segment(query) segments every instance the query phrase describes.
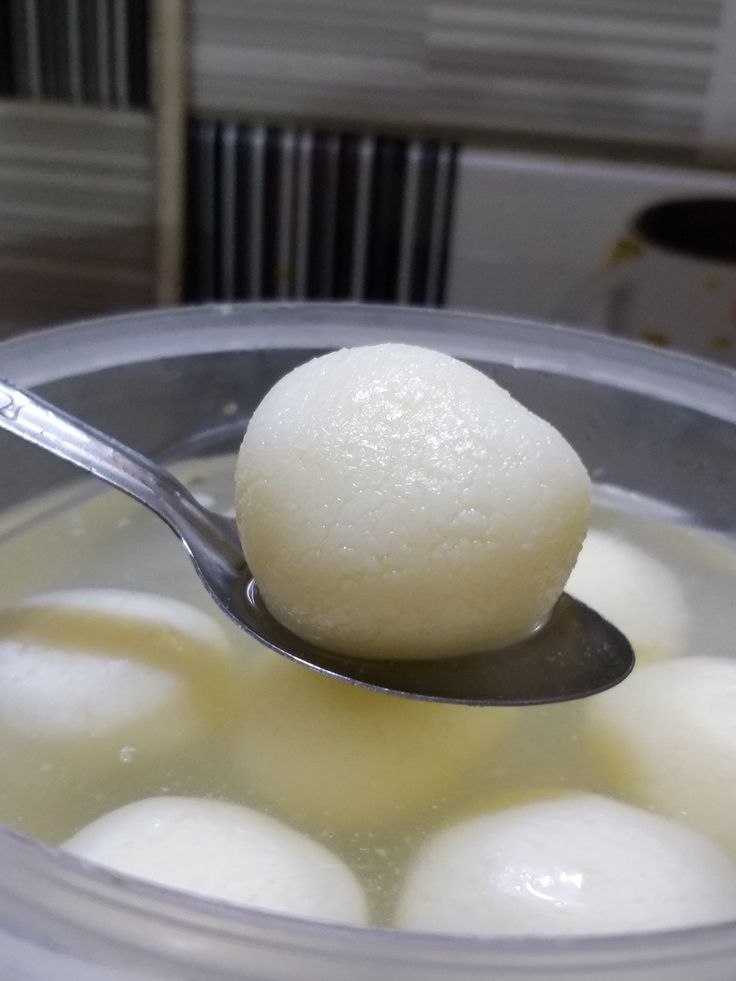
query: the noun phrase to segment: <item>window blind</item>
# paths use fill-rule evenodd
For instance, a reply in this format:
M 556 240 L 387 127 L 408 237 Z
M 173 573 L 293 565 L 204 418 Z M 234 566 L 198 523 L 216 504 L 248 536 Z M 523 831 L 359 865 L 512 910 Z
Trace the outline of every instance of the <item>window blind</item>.
M 455 174 L 456 146 L 447 143 L 401 139 L 389 136 L 272 126 L 240 125 L 201 120 L 190 123 L 188 144 L 187 237 L 186 293 L 190 300 L 267 299 L 333 299 L 437 305 L 443 302 Z
M 479 132 L 518 133 L 706 149 L 711 144 L 736 147 L 736 120 L 725 105 L 724 78 L 736 61 L 736 0 L 516 0 L 248 0 L 194 0 L 192 7 L 192 89 L 195 108 L 203 114 L 256 113 L 321 120 L 327 118 Z
M 3 0 L 0 4 L 0 95 L 126 108 L 144 108 L 149 102 L 148 64 L 149 60 L 149 0 Z
M 147 114 L 5 100 L 0 105 L 0 331 L 84 316 L 103 311 L 146 306 L 152 302 L 154 281 L 153 236 L 154 212 L 152 121 Z

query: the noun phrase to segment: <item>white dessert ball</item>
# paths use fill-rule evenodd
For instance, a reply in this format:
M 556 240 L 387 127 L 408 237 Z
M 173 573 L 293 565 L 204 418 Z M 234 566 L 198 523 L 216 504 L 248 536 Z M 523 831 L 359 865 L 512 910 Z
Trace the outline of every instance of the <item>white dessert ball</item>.
M 736 660 L 706 656 L 682 658 L 650 665 L 635 670 L 620 686 L 586 701 L 585 710 L 589 734 L 599 754 L 600 767 L 616 790 L 641 803 L 696 827 L 736 853 L 736 819 L 733 812 L 736 801 Z
M 477 783 L 503 752 L 501 745 L 519 718 L 518 708 L 483 709 L 405 699 L 357 687 L 307 670 L 284 659 L 273 657 L 244 684 L 238 716 L 233 725 L 233 769 L 241 793 L 250 800 L 314 830 L 330 827 L 346 832 L 369 831 L 394 825 Z
M 54 811 L 57 824 L 78 819 L 75 808 L 86 786 L 99 789 L 105 780 L 113 787 L 156 771 L 163 760 L 176 759 L 195 748 L 209 730 L 219 726 L 233 683 L 233 658 L 228 640 L 215 620 L 184 603 L 144 593 L 107 589 L 79 589 L 34 596 L 0 613 L 0 755 L 4 792 L 0 801 L 0 816 L 21 824 L 25 831 L 39 834 Z
M 640 661 L 645 662 L 682 654 L 686 649 L 689 617 L 687 600 L 680 580 L 666 565 L 639 547 L 608 532 L 591 529 L 584 542 L 575 566 L 565 587 L 567 592 L 595 610 L 616 627 L 627 637 Z
M 155 741 L 170 739 L 172 727 L 177 731 L 196 707 L 202 685 L 217 681 L 218 668 L 231 663 L 230 646 L 220 626 L 209 617 L 185 603 L 151 594 L 109 589 L 79 589 L 33 596 L 0 614 L 0 715 L 3 727 L 26 737 L 60 740 L 98 739 L 133 730 L 140 734 L 147 728 L 155 730 Z
M 410 870 L 398 907 L 396 925 L 409 929 L 468 934 L 516 935 L 523 934 L 594 934 L 677 928 L 727 920 L 736 916 L 736 866 L 713 844 L 684 826 L 630 806 L 590 794 L 578 794 L 522 805 L 471 819 L 444 830 L 426 844 Z
M 282 913 L 364 924 L 368 918 L 364 892 L 349 867 L 322 845 L 274 819 L 249 808 L 217 800 L 160 796 L 129 804 L 99 818 L 72 836 L 62 847 L 76 855 L 128 875 L 146 879 L 168 887 Z
M 573 449 L 553 427 L 527 410 L 484 374 L 444 354 L 406 345 L 388 344 L 337 351 L 304 364 L 280 380 L 257 407 L 242 443 L 236 473 L 236 517 L 248 562 L 270 611 L 293 632 L 323 648 L 360 656 L 419 658 L 451 656 L 507 644 L 526 636 L 545 618 L 564 587 L 588 526 L 590 487 L 587 473 Z

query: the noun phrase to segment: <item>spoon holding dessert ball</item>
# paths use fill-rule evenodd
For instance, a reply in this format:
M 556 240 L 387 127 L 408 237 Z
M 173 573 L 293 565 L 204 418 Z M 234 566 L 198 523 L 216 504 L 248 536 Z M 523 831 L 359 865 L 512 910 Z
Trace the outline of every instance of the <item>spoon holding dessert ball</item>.
M 481 706 L 537 704 L 571 700 L 591 695 L 616 685 L 630 673 L 634 662 L 633 650 L 623 634 L 595 612 L 563 592 L 544 623 L 518 641 L 488 650 L 454 656 L 410 659 L 357 657 L 329 651 L 296 635 L 269 612 L 245 560 L 236 523 L 201 506 L 184 486 L 166 470 L 135 451 L 10 382 L 0 379 L 0 427 L 72 464 L 131 496 L 161 518 L 178 535 L 210 596 L 233 621 L 267 647 L 314 670 L 362 686 L 412 698 Z

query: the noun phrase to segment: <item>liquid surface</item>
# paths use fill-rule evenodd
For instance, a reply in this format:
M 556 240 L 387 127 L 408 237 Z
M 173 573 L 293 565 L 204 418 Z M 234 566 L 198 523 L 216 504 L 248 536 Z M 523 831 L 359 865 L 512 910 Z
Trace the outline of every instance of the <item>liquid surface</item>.
M 378 708 L 365 699 L 388 698 L 338 685 L 333 695 L 321 678 L 263 649 L 227 621 L 206 596 L 181 545 L 160 520 L 123 496 L 89 481 L 0 516 L 0 566 L 5 570 L 3 606 L 54 590 L 114 588 L 148 592 L 188 603 L 217 620 L 235 651 L 227 685 L 229 705 L 210 705 L 212 724 L 197 731 L 196 738 L 154 764 L 136 749 L 136 732 L 126 733 L 101 770 L 78 765 L 63 782 L 56 780 L 41 752 L 1 759 L 0 822 L 55 844 L 106 812 L 137 799 L 165 794 L 213 797 L 260 809 L 319 839 L 345 860 L 360 877 L 369 896 L 372 923 L 391 924 L 398 890 L 412 856 L 432 831 L 475 814 L 568 789 L 622 797 L 586 736 L 584 704 L 576 703 L 519 709 L 484 709 L 423 704 L 417 717 L 409 719 L 407 703 L 394 699 Z M 736 657 L 736 544 L 683 524 L 652 502 L 633 499 L 618 491 L 598 488 L 591 525 L 642 548 L 674 574 L 686 599 L 686 634 L 679 654 Z M 233 457 L 184 462 L 173 469 L 206 505 L 227 514 L 232 509 Z M 350 760 L 352 738 L 364 744 L 374 713 L 383 731 L 385 754 L 358 756 L 355 766 L 344 767 L 339 754 Z M 361 780 L 383 787 L 360 798 Z M 214 685 L 202 698 L 219 699 L 222 689 Z M 330 732 L 331 723 L 346 734 L 343 741 Z M 319 796 L 310 790 L 316 780 L 324 781 Z

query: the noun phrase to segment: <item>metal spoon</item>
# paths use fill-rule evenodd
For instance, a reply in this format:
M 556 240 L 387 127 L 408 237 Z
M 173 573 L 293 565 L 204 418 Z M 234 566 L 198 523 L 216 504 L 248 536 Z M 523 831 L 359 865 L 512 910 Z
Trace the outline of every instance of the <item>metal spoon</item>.
M 202 507 L 182 484 L 166 470 L 112 438 L 97 431 L 27 391 L 0 379 L 0 427 L 74 464 L 138 500 L 165 521 L 185 545 L 198 575 L 214 600 L 238 625 L 271 649 L 316 670 L 356 684 L 414 698 L 477 705 L 515 705 L 563 701 L 590 695 L 615 685 L 627 676 L 635 663 L 631 646 L 621 633 L 590 608 L 563 593 L 545 625 L 527 639 L 506 648 L 452 658 L 421 661 L 368 660 L 333 654 L 312 646 L 291 633 L 269 614 L 246 564 L 234 522 Z

